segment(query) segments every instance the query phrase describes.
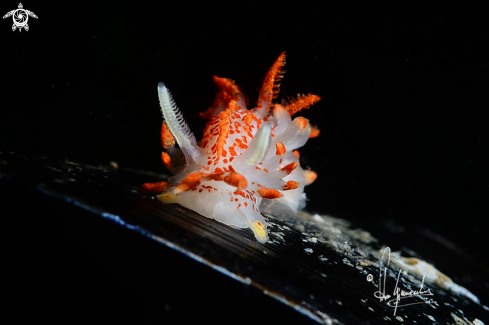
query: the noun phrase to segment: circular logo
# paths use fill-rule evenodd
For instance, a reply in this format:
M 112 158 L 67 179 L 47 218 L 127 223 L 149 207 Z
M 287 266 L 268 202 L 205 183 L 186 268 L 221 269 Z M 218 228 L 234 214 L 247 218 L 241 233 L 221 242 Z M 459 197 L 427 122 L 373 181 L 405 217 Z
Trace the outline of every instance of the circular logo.
M 22 3 L 19 3 L 18 8 L 10 11 L 6 13 L 3 17 L 3 19 L 7 18 L 11 16 L 13 20 L 12 31 L 19 30 L 19 33 L 24 28 L 27 32 L 29 29 L 29 27 L 27 23 L 28 21 L 29 16 L 37 19 L 38 17 L 31 11 L 24 9 Z
M 13 20 L 15 25 L 20 28 L 24 27 L 27 23 L 28 19 L 28 15 L 26 11 L 22 9 L 17 9 L 13 15 Z

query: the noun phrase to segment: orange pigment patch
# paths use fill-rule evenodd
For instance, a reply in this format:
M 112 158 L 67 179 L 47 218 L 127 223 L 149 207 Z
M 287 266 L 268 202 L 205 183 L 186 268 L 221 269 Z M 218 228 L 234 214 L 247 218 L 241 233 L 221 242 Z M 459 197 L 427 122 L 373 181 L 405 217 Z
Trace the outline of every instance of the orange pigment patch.
M 253 113 L 249 113 L 245 115 L 242 119 L 242 121 L 246 124 L 244 125 L 248 126 L 250 125 L 252 120 L 252 116 L 255 115 L 255 117 L 257 116 Z
M 149 183 L 145 183 L 140 186 L 140 190 L 156 193 L 161 193 L 167 191 L 169 187 L 169 183 L 166 181 L 159 181 L 161 182 Z
M 229 104 L 226 109 L 226 110 L 228 113 L 230 117 L 231 115 L 237 108 L 237 101 L 235 100 L 231 100 Z
M 297 168 L 298 164 L 297 162 L 293 162 L 281 168 L 280 170 L 286 172 L 288 176 L 293 170 L 295 170 Z
M 246 188 L 248 184 L 246 178 L 242 175 L 238 173 L 234 172 L 231 172 L 230 174 L 224 177 L 224 182 L 229 185 L 232 186 L 236 187 L 240 191 Z
M 242 139 L 236 138 L 235 141 L 239 147 L 240 148 L 244 150 L 245 150 L 249 147 L 240 140 Z
M 228 136 L 228 132 L 229 114 L 226 112 L 228 111 L 224 111 L 219 114 L 219 131 L 220 129 L 219 135 L 216 142 L 217 158 L 221 157 L 224 145 Z
M 200 179 L 204 177 L 207 174 L 198 171 L 196 172 L 191 173 L 184 178 L 181 182 L 173 191 L 175 195 L 186 191 L 191 189 L 196 186 L 200 185 Z
M 205 130 L 204 128 L 203 138 L 200 144 L 201 149 L 202 148 L 206 148 L 209 142 L 213 137 L 219 133 L 219 129 L 218 127 L 219 121 L 218 119 L 215 115 L 206 125 Z M 216 134 L 213 133 L 217 132 L 216 133 Z
M 292 181 L 288 181 L 286 185 L 284 185 L 282 189 L 285 190 L 289 190 L 298 188 L 300 184 L 299 182 Z
M 283 196 L 278 190 L 272 189 L 271 189 L 261 186 L 260 185 L 257 191 L 257 192 L 260 197 L 267 199 L 272 199 L 279 198 Z
M 255 114 L 254 115 L 253 113 L 252 118 L 257 124 L 257 128 L 260 128 L 262 123 L 263 123 L 261 119 L 257 118 Z M 253 127 L 253 125 L 250 126 Z
M 308 120 L 303 117 L 298 117 L 294 119 L 293 123 L 294 123 L 299 126 L 300 129 L 303 130 L 307 127 L 308 123 L 309 123 Z
M 293 151 L 294 157 L 299 158 L 300 158 L 300 155 L 298 150 L 295 150 Z
M 171 169 L 174 168 L 173 164 L 171 163 L 171 159 L 170 155 L 166 152 L 162 152 L 161 158 L 162 160 L 162 162 L 167 169 Z
M 281 142 L 277 142 L 276 147 L 276 155 L 281 156 L 285 154 L 286 150 L 286 149 L 283 143 Z
M 168 150 L 174 147 L 175 143 L 175 140 L 172 134 L 168 128 L 167 124 L 164 122 L 162 123 L 161 132 L 161 137 L 162 145 L 165 150 Z
M 246 178 L 240 174 L 235 172 L 222 172 L 220 173 L 216 173 L 205 177 L 205 180 L 223 181 L 227 184 L 231 186 L 236 187 L 238 191 L 240 191 L 246 188 L 248 184 Z
M 211 193 L 213 190 L 216 191 L 218 190 L 214 188 L 215 187 L 202 185 L 202 189 L 203 188 L 209 192 L 207 193 Z
M 311 135 L 310 133 L 309 138 L 314 138 L 319 136 L 320 132 L 320 130 L 315 126 L 311 126 L 312 128 Z
M 305 185 L 308 185 L 314 182 L 317 178 L 317 173 L 311 170 L 305 170 L 304 173 L 304 175 L 306 179 Z
M 239 195 L 243 197 L 244 199 L 245 197 L 245 193 L 242 191 L 235 190 L 233 193 L 235 195 Z

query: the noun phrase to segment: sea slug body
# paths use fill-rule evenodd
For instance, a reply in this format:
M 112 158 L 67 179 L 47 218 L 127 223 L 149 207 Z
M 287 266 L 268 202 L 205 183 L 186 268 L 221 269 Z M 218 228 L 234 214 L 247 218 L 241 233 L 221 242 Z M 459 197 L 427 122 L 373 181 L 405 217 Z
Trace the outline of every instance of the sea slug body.
M 213 76 L 219 90 L 212 105 L 205 113 L 200 113 L 201 117 L 209 120 L 205 128 L 202 141 L 198 142 L 189 128 L 166 86 L 161 81 L 158 85 L 158 94 L 164 120 L 161 131 L 163 149 L 162 158 L 163 164 L 175 175 L 167 181 L 143 184 L 142 189 L 158 193 L 158 199 L 164 203 L 176 203 L 230 226 L 238 228 L 250 228 L 259 242 L 264 243 L 268 240 L 267 224 L 259 209 L 262 199 L 276 200 L 296 211 L 305 207 L 304 186 L 315 180 L 316 174 L 312 171 L 302 169 L 299 164 L 299 155 L 296 149 L 303 146 L 309 138 L 319 135 L 319 130 L 309 124 L 308 120 L 302 117 L 296 117 L 293 121 L 291 116 L 321 99 L 315 95 L 300 95 L 296 98 L 280 104 L 271 102 L 277 96 L 285 62 L 285 52 L 283 52 L 266 75 L 256 107 L 252 109 L 246 109 L 245 98 L 240 89 L 232 80 Z

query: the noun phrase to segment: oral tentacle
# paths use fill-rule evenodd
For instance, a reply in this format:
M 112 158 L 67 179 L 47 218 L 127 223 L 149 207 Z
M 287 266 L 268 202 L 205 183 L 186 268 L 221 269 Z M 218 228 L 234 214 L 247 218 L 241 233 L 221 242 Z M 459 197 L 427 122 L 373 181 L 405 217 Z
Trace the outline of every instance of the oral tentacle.
M 187 164 L 191 164 L 191 161 L 196 162 L 200 161 L 202 156 L 201 150 L 198 146 L 194 135 L 185 121 L 181 112 L 176 105 L 169 91 L 161 81 L 158 85 L 158 93 L 161 109 L 164 119 L 169 131 L 180 147 L 186 158 Z

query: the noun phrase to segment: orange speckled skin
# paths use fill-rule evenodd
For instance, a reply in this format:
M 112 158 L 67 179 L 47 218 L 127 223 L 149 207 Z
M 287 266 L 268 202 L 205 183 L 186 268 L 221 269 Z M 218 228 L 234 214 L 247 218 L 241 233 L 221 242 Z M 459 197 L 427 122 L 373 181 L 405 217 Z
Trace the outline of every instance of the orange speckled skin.
M 266 76 L 258 98 L 257 107 L 250 109 L 246 109 L 246 99 L 239 87 L 230 79 L 214 77 L 214 81 L 220 89 L 216 96 L 212 106 L 199 116 L 209 120 L 205 128 L 202 140 L 197 144 L 176 107 L 168 91 L 163 84 L 159 85 L 160 102 L 165 120 L 162 126 L 161 135 L 164 152 L 162 156 L 163 163 L 174 175 L 165 186 L 142 185 L 145 190 L 156 192 L 162 189 L 166 191 L 157 197 L 165 203 L 178 203 L 211 218 L 235 227 L 243 228 L 250 227 L 258 240 L 263 243 L 267 241 L 266 223 L 259 211 L 261 199 L 278 200 L 295 211 L 305 205 L 304 186 L 317 178 L 314 172 L 303 170 L 300 166 L 296 149 L 303 145 L 309 137 L 319 136 L 319 129 L 310 126 L 308 120 L 302 117 L 296 117 L 292 122 L 291 116 L 321 99 L 315 95 L 298 95 L 297 99 L 289 99 L 290 103 L 273 104 L 272 100 L 277 97 L 285 63 L 285 51 L 272 66 Z M 175 148 L 176 139 L 180 139 L 179 145 L 182 150 Z M 178 114 L 177 119 L 170 114 Z

